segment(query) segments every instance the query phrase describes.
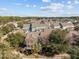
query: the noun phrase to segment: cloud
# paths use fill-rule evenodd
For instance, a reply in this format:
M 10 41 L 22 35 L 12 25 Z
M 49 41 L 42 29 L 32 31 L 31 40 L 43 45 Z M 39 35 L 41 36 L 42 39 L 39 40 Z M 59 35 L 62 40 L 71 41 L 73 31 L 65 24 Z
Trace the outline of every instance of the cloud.
M 38 6 L 36 5 L 31 6 L 34 7 L 34 8 Z
M 79 0 L 70 0 L 66 3 L 69 4 L 79 4 Z
M 69 5 L 68 4 L 67 9 L 71 9 L 75 7 L 71 5 Z
M 32 8 L 36 8 L 38 6 L 34 4 L 35 5 L 32 5 L 26 4 L 25 7 L 30 8 L 28 7 Z
M 42 2 L 50 2 L 50 0 L 42 0 Z
M 30 7 L 30 5 L 28 4 L 26 4 L 25 7 Z
M 0 8 L 0 11 L 7 11 L 9 9 L 5 8 Z
M 58 3 L 53 3 L 49 4 L 50 5 L 40 7 L 40 10 L 45 13 L 52 13 L 57 14 L 55 13 L 60 14 L 65 14 L 63 13 L 67 14 L 72 13 L 74 9 L 75 6 L 71 3 L 71 4 Z
M 75 5 L 76 4 L 79 4 L 79 1 L 78 0 L 74 0 Z
M 62 10 L 64 8 L 64 4 L 58 3 L 51 3 L 51 4 L 45 7 L 43 7 L 39 8 L 43 11 L 50 11 L 54 12 Z
M 0 8 L 0 15 L 11 15 L 11 12 L 6 8 Z
M 50 9 L 46 7 L 40 7 L 41 11 L 44 12 L 50 11 Z
M 15 5 L 19 5 L 18 6 L 22 5 L 22 3 L 15 3 Z
M 67 4 L 71 4 L 72 2 L 73 1 L 68 1 Z

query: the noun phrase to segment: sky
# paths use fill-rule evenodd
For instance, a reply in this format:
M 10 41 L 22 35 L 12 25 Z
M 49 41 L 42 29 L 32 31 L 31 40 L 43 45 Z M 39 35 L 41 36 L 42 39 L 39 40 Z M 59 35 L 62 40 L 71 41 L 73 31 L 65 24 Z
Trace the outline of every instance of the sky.
M 55 17 L 53 16 L 57 17 L 58 15 L 58 17 L 63 16 L 79 16 L 79 0 L 0 0 L 0 16 L 40 16 L 51 17 Z

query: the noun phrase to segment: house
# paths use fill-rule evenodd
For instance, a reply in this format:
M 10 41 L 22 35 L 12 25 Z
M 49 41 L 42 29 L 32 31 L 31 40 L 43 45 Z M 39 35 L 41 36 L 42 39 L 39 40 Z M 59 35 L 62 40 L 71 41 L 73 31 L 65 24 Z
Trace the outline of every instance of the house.
M 63 22 L 65 23 L 61 23 L 63 27 L 62 28 L 63 30 L 66 29 L 70 31 L 70 30 L 74 30 L 74 24 L 71 22 L 65 22 L 67 23 Z
M 26 49 L 29 50 L 33 49 L 33 47 L 38 41 L 37 37 L 39 36 L 37 34 L 39 33 L 31 32 L 29 34 L 28 32 L 25 39 Z
M 55 30 L 56 29 L 60 29 L 61 27 L 59 23 L 57 22 L 53 24 Z
M 37 45 L 39 42 L 39 32 L 29 32 L 31 33 L 27 33 L 25 40 L 25 42 L 26 48 L 25 46 L 26 50 L 33 50 L 35 45 Z
M 26 50 L 32 50 L 35 44 L 41 43 L 42 44 L 46 45 L 48 41 L 48 38 L 52 30 L 48 29 L 50 30 L 43 32 L 33 32 L 27 33 L 25 40 L 25 42 L 26 48 L 25 46 Z
M 23 28 L 25 31 L 30 32 L 29 27 L 30 29 L 32 26 L 32 29 L 31 31 L 34 32 L 43 31 L 49 29 L 51 27 L 47 24 L 38 24 L 40 23 L 36 24 L 38 23 L 33 23 L 31 26 L 31 27 L 30 26 L 30 24 L 25 24 Z
M 23 26 L 23 30 L 27 32 L 29 32 L 29 30 L 30 24 L 24 24 Z

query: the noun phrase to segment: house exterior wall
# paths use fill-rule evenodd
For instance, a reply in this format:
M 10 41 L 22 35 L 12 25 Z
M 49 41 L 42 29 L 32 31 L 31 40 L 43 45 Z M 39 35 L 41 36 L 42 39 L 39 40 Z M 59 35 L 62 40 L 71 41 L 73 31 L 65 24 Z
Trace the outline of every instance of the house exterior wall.
M 60 29 L 60 28 L 59 24 L 58 26 L 54 26 L 54 29 Z
M 69 30 L 74 30 L 74 26 L 71 22 L 70 24 L 66 23 L 67 24 L 63 25 L 63 30 L 67 29 L 67 30 L 71 31 Z
M 56 23 L 53 23 L 49 24 L 51 23 L 45 24 L 38 24 L 36 23 L 32 24 L 32 32 L 44 31 L 50 29 L 61 29 L 65 30 L 66 29 L 73 30 L 74 29 L 74 25 L 70 22 L 65 22 L 67 23 L 63 22 L 63 24 L 61 21 L 61 26 L 59 22 L 54 22 Z M 31 25 L 27 24 L 24 26 L 24 31 L 25 29 L 28 33 L 29 31 L 29 26 Z M 62 24 L 62 29 L 61 27 Z
M 49 29 L 49 26 L 45 25 L 47 24 L 40 25 L 42 24 L 37 25 L 39 24 L 36 24 L 32 25 L 32 32 L 45 30 Z M 29 25 L 26 24 L 26 26 L 25 24 L 23 29 L 29 32 Z

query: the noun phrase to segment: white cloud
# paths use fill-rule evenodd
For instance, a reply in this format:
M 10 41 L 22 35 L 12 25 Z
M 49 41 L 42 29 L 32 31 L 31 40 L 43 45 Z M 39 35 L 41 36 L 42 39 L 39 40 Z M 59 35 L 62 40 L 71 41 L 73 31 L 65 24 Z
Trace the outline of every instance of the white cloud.
M 0 8 L 0 15 L 4 15 L 3 14 L 5 15 L 10 12 L 7 11 L 10 11 L 6 8 Z
M 67 8 L 70 9 L 74 8 L 74 6 L 70 5 L 68 5 Z
M 54 12 L 62 10 L 64 7 L 64 5 L 60 3 L 51 3 L 51 4 L 45 7 L 41 7 L 41 10 L 46 11 L 53 11 Z
M 42 2 L 50 2 L 50 0 L 42 0 Z
M 0 11 L 7 11 L 9 9 L 5 8 L 0 8 Z
M 34 8 L 38 6 L 36 5 L 31 6 L 34 7 Z
M 69 4 L 70 4 L 73 2 L 71 1 L 66 2 Z
M 24 6 L 26 7 L 30 7 L 30 5 L 28 4 L 26 5 Z
M 34 4 L 35 5 L 31 5 L 27 4 L 24 6 L 28 8 L 31 7 L 29 8 L 34 8 L 38 6 Z
M 75 5 L 76 4 L 79 4 L 79 1 L 78 0 L 74 0 Z
M 49 8 L 45 7 L 41 7 L 39 8 L 43 11 L 41 12 L 46 12 L 50 10 Z
M 18 6 L 22 5 L 22 3 L 15 3 L 15 5 L 19 5 Z
M 59 3 L 52 3 L 49 7 L 48 5 L 49 8 L 55 10 L 61 9 L 65 6 L 63 4 Z

